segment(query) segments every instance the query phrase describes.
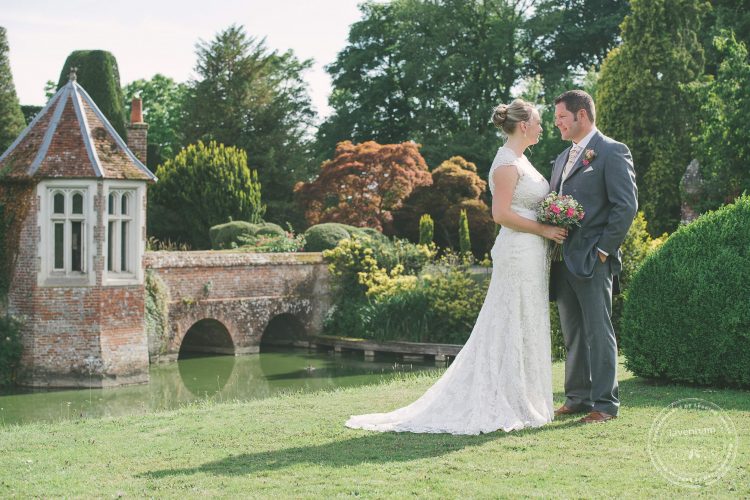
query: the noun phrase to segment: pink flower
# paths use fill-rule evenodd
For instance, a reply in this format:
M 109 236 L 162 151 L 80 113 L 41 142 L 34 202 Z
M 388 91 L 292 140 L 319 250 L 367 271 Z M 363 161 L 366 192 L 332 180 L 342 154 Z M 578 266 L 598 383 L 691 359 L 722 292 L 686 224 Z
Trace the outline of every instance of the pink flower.
M 574 208 L 570 207 L 571 208 L 568 208 L 566 212 L 566 216 L 571 217 L 575 214 L 575 212 Z
M 584 218 L 584 212 L 580 212 L 578 218 L 580 220 Z
M 560 206 L 559 208 L 556 204 L 552 204 L 550 208 L 555 214 L 559 214 L 561 211 Z

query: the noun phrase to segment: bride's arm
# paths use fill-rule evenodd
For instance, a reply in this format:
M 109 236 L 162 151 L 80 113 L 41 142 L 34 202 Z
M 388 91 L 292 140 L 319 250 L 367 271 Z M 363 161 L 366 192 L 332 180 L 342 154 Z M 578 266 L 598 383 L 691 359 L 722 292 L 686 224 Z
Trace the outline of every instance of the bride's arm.
M 568 231 L 556 226 L 545 224 L 521 216 L 511 209 L 512 196 L 519 177 L 517 169 L 514 165 L 502 165 L 493 172 L 494 192 L 492 200 L 492 216 L 494 221 L 501 226 L 518 231 L 534 234 L 562 243 Z

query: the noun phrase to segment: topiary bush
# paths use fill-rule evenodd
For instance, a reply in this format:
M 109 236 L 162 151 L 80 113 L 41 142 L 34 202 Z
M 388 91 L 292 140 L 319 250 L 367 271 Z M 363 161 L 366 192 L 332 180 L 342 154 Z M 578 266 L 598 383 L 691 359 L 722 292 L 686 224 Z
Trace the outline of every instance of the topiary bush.
M 424 245 L 428 245 L 433 243 L 434 235 L 434 222 L 429 214 L 423 214 L 420 219 L 419 224 L 419 243 Z
M 337 223 L 324 223 L 309 227 L 304 234 L 306 242 L 305 250 L 311 252 L 318 252 L 335 248 L 340 241 L 349 238 L 350 234 L 345 225 Z
M 68 56 L 61 71 L 57 86 L 57 91 L 68 83 L 71 68 L 76 67 L 77 83 L 83 87 L 104 115 L 122 138 L 126 139 L 126 127 L 127 119 L 117 62 L 113 54 L 107 51 L 99 50 L 75 50 Z
M 733 204 L 706 214 L 672 234 L 666 242 L 645 260 L 633 278 L 626 294 L 622 321 L 621 348 L 626 357 L 626 367 L 638 376 L 704 385 L 749 387 L 750 383 L 750 261 L 750 196 L 744 195 Z
M 389 238 L 376 229 L 371 228 L 355 227 L 350 225 L 338 223 L 323 223 L 309 227 L 304 234 L 306 242 L 305 246 L 305 250 L 309 252 L 318 252 L 335 248 L 341 240 L 355 236 L 366 237 L 377 242 L 387 242 Z
M 286 233 L 282 227 L 276 224 L 267 222 L 263 222 L 255 224 L 244 221 L 231 221 L 226 223 L 213 226 L 209 229 L 209 234 L 212 249 L 228 249 L 240 247 L 246 245 L 257 237 L 285 237 Z
M 231 221 L 226 223 L 220 224 L 213 226 L 209 229 L 209 235 L 212 249 L 223 249 L 232 248 L 232 243 L 238 246 L 238 236 L 252 236 L 254 233 L 254 224 L 244 221 Z
M 256 225 L 254 236 L 264 236 L 281 237 L 286 235 L 286 231 L 282 227 L 277 224 L 269 222 L 262 222 Z

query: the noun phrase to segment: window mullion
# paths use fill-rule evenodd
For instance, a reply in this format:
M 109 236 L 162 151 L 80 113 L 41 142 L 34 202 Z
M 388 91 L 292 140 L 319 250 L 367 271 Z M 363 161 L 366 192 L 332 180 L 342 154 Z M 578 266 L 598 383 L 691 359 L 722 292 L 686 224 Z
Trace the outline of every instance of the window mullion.
M 63 246 L 64 250 L 63 255 L 64 260 L 63 263 L 63 269 L 66 276 L 70 274 L 72 269 L 71 263 L 72 255 L 71 249 L 72 239 L 72 223 L 70 219 L 66 216 L 64 223 L 64 227 Z

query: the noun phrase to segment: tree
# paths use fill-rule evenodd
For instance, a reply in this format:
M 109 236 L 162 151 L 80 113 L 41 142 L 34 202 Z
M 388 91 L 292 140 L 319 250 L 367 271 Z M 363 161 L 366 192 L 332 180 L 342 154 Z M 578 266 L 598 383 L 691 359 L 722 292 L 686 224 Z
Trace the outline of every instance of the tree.
M 536 7 L 533 15 L 526 24 L 526 31 L 531 49 L 529 64 L 531 74 L 543 75 L 546 83 L 555 87 L 568 76 L 571 70 L 581 72 L 592 66 L 598 68 L 609 51 L 619 43 L 619 26 L 629 10 L 629 2 L 625 0 L 542 0 Z
M 57 86 L 58 90 L 68 83 L 72 67 L 76 69 L 76 76 L 78 84 L 82 86 L 91 97 L 107 119 L 121 137 L 126 139 L 126 114 L 123 105 L 124 101 L 117 62 L 113 54 L 102 50 L 78 50 L 73 52 L 67 57 L 60 75 Z
M 298 181 L 307 180 L 314 172 L 311 156 L 309 131 L 315 119 L 307 86 L 302 75 L 312 64 L 311 60 L 298 60 L 292 51 L 281 53 L 269 50 L 264 41 L 247 35 L 243 27 L 234 25 L 217 34 L 212 41 L 198 43 L 196 71 L 198 78 L 190 82 L 185 104 L 184 134 L 187 141 L 212 140 L 239 147 L 247 151 L 263 185 L 264 199 L 269 208 L 268 219 L 282 224 L 290 220 L 299 225 L 302 220 L 293 202 L 293 186 Z
M 460 210 L 460 214 L 458 226 L 459 240 L 459 249 L 460 253 L 465 255 L 471 251 L 471 243 L 469 227 L 467 214 L 465 209 Z
M 644 209 L 652 235 L 674 230 L 680 219 L 679 182 L 690 159 L 690 135 L 694 129 L 696 108 L 683 86 L 700 78 L 703 72 L 703 50 L 697 36 L 701 19 L 709 4 L 701 0 L 632 0 L 630 13 L 622 24 L 623 44 L 610 52 L 603 64 L 597 87 L 598 123 L 603 132 L 627 144 L 631 149 L 638 178 L 640 204 Z
M 746 47 L 750 46 L 750 0 L 712 0 L 713 9 L 708 10 L 702 23 L 706 27 L 702 31 L 701 41 L 706 53 L 706 74 L 717 75 L 718 67 L 722 60 L 722 56 L 716 49 L 714 42 L 716 37 L 726 36 L 726 32 L 733 32 L 737 41 L 744 43 Z
M 9 46 L 7 40 L 6 28 L 0 26 L 0 154 L 5 151 L 23 130 L 25 127 L 25 120 L 17 97 L 9 63 L 8 56 Z
M 189 244 L 195 249 L 210 248 L 209 228 L 225 221 L 229 218 L 256 223 L 261 222 L 265 209 L 261 202 L 261 185 L 256 171 L 248 169 L 246 151 L 233 147 L 227 147 L 212 141 L 207 144 L 199 141 L 181 150 L 174 159 L 168 160 L 157 169 L 158 182 L 149 188 L 149 207 L 148 222 L 150 235 L 160 239 Z
M 419 244 L 426 245 L 433 243 L 434 233 L 434 222 L 429 214 L 423 214 L 419 221 Z
M 173 158 L 184 144 L 182 133 L 183 123 L 185 119 L 183 109 L 187 86 L 161 74 L 156 74 L 149 80 L 140 79 L 130 83 L 124 87 L 123 92 L 125 97 L 124 108 L 129 109 L 133 97 L 140 97 L 143 102 L 144 121 L 149 124 L 148 135 L 148 166 L 154 172 L 157 166 L 166 160 Z
M 396 0 L 388 3 L 368 2 L 361 5 L 362 19 L 351 26 L 347 45 L 327 69 L 333 80 L 333 89 L 329 102 L 334 112 L 319 126 L 317 152 L 319 158 L 328 157 L 338 141 L 346 139 L 355 142 L 373 140 L 382 143 L 395 143 L 410 140 L 423 144 L 422 153 L 430 165 L 457 154 L 488 169 L 499 140 L 497 131 L 490 123 L 491 109 L 499 102 L 508 102 L 512 88 L 521 73 L 524 50 L 518 34 L 534 1 L 472 0 Z
M 423 214 L 429 214 L 435 223 L 435 241 L 438 246 L 446 248 L 460 248 L 457 229 L 461 210 L 467 210 L 468 221 L 472 236 L 473 252 L 480 257 L 490 249 L 494 235 L 494 225 L 489 208 L 481 199 L 486 190 L 487 183 L 478 176 L 476 165 L 457 155 L 445 161 L 437 168 L 431 172 L 432 183 L 416 188 L 404 202 L 402 207 L 394 213 L 394 231 L 397 236 L 416 242 L 419 236 L 419 220 Z
M 35 105 L 21 105 L 21 110 L 24 117 L 25 124 L 29 125 L 34 118 L 43 108 L 43 106 Z
M 431 179 L 427 166 L 419 151 L 419 145 L 411 142 L 382 145 L 372 141 L 356 145 L 346 140 L 337 146 L 333 159 L 322 163 L 317 179 L 308 183 L 298 183 L 294 190 L 303 209 L 308 223 L 337 222 L 378 229 L 388 234 L 392 234 L 392 212 L 400 208 L 404 199 L 417 187 L 429 184 Z
M 698 208 L 702 211 L 718 208 L 722 204 L 733 202 L 744 190 L 750 192 L 750 172 L 747 167 L 750 162 L 750 132 L 747 126 L 747 111 L 750 107 L 750 64 L 747 47 L 731 34 L 725 33 L 715 40 L 716 53 L 721 57 L 716 78 L 707 83 L 694 86 L 696 100 L 701 103 L 699 132 L 695 140 L 695 152 L 701 166 L 701 173 L 704 180 L 704 195 Z

